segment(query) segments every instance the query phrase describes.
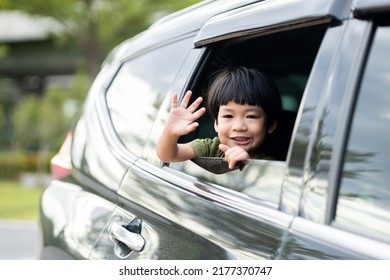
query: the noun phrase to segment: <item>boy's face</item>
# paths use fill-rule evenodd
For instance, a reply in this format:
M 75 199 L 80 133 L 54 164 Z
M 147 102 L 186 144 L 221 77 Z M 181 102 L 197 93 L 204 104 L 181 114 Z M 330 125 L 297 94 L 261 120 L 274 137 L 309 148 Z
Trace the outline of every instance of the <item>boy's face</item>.
M 251 157 L 255 157 L 259 147 L 263 142 L 267 133 L 272 133 L 276 126 L 276 122 L 272 127 L 267 128 L 266 123 L 266 118 L 265 113 L 261 107 L 250 105 L 241 105 L 232 101 L 231 101 L 225 105 L 221 105 L 219 109 L 218 117 L 214 124 L 215 129 L 221 142 L 222 143 L 231 147 L 238 146 L 244 149 Z

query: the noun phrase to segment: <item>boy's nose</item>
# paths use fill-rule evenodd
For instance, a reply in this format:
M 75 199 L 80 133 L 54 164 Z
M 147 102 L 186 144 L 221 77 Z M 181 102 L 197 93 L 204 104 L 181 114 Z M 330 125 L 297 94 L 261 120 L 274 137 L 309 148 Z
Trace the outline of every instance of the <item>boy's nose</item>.
M 240 119 L 236 119 L 233 123 L 232 129 L 235 131 L 244 131 L 248 128 L 247 127 L 244 120 Z

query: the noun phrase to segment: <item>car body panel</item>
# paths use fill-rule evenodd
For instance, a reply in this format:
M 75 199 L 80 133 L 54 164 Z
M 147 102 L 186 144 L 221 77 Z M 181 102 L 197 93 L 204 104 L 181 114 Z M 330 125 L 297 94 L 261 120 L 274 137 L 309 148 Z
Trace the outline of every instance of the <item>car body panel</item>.
M 114 192 L 107 196 L 98 195 L 84 189 L 78 183 L 70 181 L 52 181 L 43 194 L 41 200 L 43 206 L 40 210 L 41 221 L 50 219 L 51 223 L 45 223 L 41 228 L 43 239 L 43 248 L 40 254 L 40 259 L 88 259 L 93 248 L 100 235 L 101 231 L 105 228 L 107 222 L 110 218 L 115 208 L 116 202 L 116 197 Z M 98 189 L 95 184 L 95 189 Z
M 367 260 L 372 259 L 390 259 L 390 245 L 383 243 L 334 228 L 316 223 L 300 218 L 295 218 L 290 230 L 289 234 L 284 245 L 282 259 L 346 259 L 348 260 L 363 259 Z
M 247 259 L 251 258 L 274 259 L 278 257 L 278 250 L 282 243 L 283 236 L 293 218 L 276 210 L 264 207 L 257 201 L 245 196 L 239 197 L 223 188 L 219 189 L 195 178 L 168 170 L 151 167 L 149 163 L 138 163 L 128 172 L 119 191 L 120 198 L 119 209 L 114 214 L 114 218 L 127 223 L 135 217 L 142 219 L 147 230 L 142 234 L 147 244 L 145 249 L 141 253 L 133 252 L 129 258 L 149 258 L 166 259 L 174 259 L 178 258 L 177 252 L 181 252 L 179 258 L 186 259 Z M 98 250 L 107 252 L 106 258 L 115 258 L 113 252 L 109 254 L 111 248 L 102 247 L 99 241 Z M 102 241 L 107 240 L 108 228 L 102 236 Z M 130 217 L 121 213 L 132 213 Z M 206 220 L 203 213 L 208 213 Z M 238 241 L 236 236 L 242 236 Z M 151 215 L 144 215 L 150 211 Z M 154 232 L 158 233 L 156 238 Z

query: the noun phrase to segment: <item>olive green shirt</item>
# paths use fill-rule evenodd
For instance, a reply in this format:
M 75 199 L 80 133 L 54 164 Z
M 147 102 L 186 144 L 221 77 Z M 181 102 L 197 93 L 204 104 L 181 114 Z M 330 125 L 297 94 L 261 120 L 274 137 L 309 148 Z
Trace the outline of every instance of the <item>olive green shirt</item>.
M 222 152 L 219 148 L 219 144 L 221 143 L 218 137 L 213 138 L 197 139 L 196 139 L 188 143 L 192 149 L 193 149 L 196 156 L 197 157 L 218 157 L 223 158 L 224 156 L 224 152 Z M 273 158 L 271 157 L 267 157 L 263 152 L 259 152 L 255 159 L 264 159 L 273 160 Z
M 224 154 L 219 148 L 220 141 L 218 137 L 217 137 L 210 139 L 211 138 L 201 139 L 196 139 L 188 143 L 192 148 L 193 149 L 196 156 L 197 157 L 224 157 Z

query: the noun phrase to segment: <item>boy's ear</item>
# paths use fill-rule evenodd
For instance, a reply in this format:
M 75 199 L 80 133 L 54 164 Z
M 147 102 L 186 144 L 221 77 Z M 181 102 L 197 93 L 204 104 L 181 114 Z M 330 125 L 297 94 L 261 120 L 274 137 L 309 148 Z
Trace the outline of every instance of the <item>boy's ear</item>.
M 218 133 L 218 124 L 216 119 L 214 122 L 214 128 L 217 133 Z
M 270 133 L 271 133 L 276 129 L 277 125 L 277 121 L 273 121 L 275 122 L 268 128 L 267 132 Z

